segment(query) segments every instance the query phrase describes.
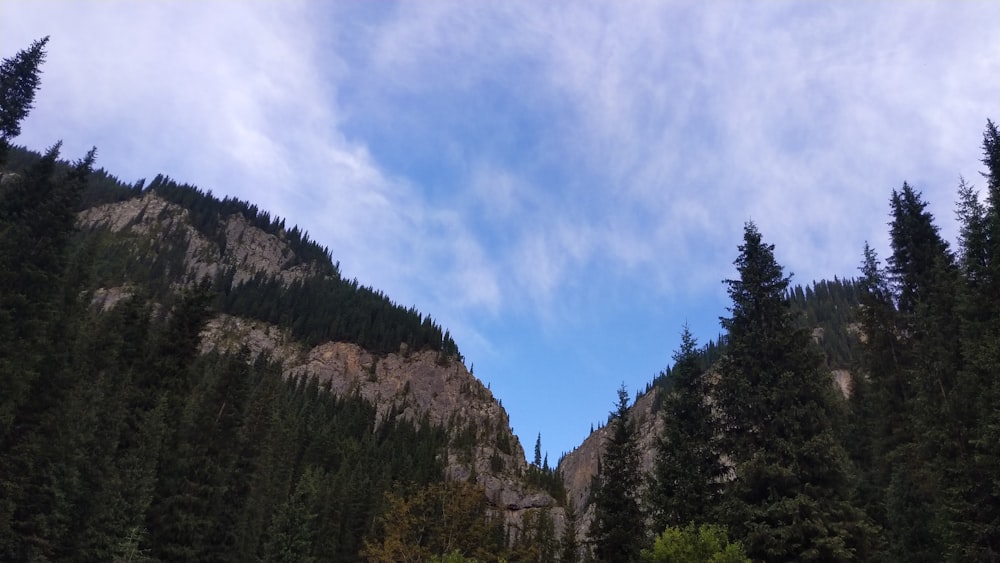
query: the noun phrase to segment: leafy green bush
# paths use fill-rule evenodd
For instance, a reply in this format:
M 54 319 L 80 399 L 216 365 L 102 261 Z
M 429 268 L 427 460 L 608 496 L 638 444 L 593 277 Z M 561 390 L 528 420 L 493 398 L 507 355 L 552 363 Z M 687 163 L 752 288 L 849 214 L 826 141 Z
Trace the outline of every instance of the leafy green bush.
M 645 548 L 641 554 L 643 563 L 749 563 L 750 559 L 746 555 L 742 547 L 738 542 L 730 543 L 725 528 L 715 525 L 703 525 L 696 527 L 693 523 L 683 527 L 668 527 L 657 537 L 651 550 Z

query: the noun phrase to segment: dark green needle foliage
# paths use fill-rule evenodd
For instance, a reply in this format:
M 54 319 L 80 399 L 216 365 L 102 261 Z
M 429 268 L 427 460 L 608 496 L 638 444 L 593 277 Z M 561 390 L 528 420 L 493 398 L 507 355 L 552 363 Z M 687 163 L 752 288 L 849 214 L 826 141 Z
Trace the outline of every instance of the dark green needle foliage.
M 641 472 L 635 422 L 629 412 L 629 396 L 623 384 L 618 391 L 618 400 L 608 425 L 609 434 L 605 443 L 600 468 L 592 494 L 595 512 L 589 536 L 594 546 L 594 553 L 598 560 L 613 563 L 626 563 L 638 561 L 645 535 L 645 524 L 639 496 L 644 477 Z
M 657 442 L 656 459 L 650 490 L 649 506 L 654 530 L 661 531 L 670 526 L 682 526 L 692 522 L 703 523 L 711 520 L 711 512 L 720 497 L 725 469 L 720 459 L 718 424 L 709 399 L 710 384 L 708 371 L 702 369 L 697 344 L 686 325 L 681 336 L 681 347 L 674 355 L 674 364 L 670 373 L 672 384 L 662 400 L 660 415 L 663 421 L 663 431 Z
M 809 333 L 795 326 L 786 296 L 789 280 L 775 259 L 773 245 L 765 244 L 754 223 L 747 223 L 739 255 L 735 263 L 740 277 L 726 282 L 732 302 L 730 317 L 721 320 L 728 333 L 727 352 L 718 365 L 719 381 L 714 391 L 722 422 L 723 448 L 731 462 L 732 480 L 726 486 L 722 518 L 753 559 L 769 561 L 850 561 L 856 558 L 863 513 L 850 505 L 851 489 L 849 459 L 834 433 L 831 414 L 836 399 L 829 375 L 822 368 L 823 360 L 811 344 Z

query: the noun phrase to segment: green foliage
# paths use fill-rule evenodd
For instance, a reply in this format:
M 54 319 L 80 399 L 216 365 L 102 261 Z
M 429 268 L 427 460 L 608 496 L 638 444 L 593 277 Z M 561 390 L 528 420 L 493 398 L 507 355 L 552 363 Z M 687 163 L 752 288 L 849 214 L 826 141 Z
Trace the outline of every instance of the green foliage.
M 670 526 L 655 538 L 652 548 L 642 550 L 642 562 L 647 563 L 751 563 L 739 543 L 731 543 L 724 528 L 720 526 L 706 524 L 696 527 L 693 523 L 683 527 Z
M 549 466 L 547 454 L 542 457 L 541 436 L 540 433 L 536 439 L 534 460 L 529 466 L 524 476 L 525 484 L 547 491 L 561 506 L 566 503 L 566 492 L 562 475 L 557 469 Z
M 93 155 L 63 176 L 54 176 L 55 150 L 29 168 L 25 185 L 8 187 L 3 204 L 4 236 L 0 262 L 18 266 L 2 272 L 12 288 L 24 287 L 23 293 L 3 293 L 0 331 L 21 337 L 0 342 L 7 388 L 2 404 L 7 415 L 0 447 L 0 560 L 209 560 L 213 561 L 284 560 L 349 560 L 357 557 L 362 537 L 381 508 L 382 492 L 397 482 L 439 482 L 445 435 L 439 428 L 396 420 L 376 421 L 374 407 L 357 397 L 335 397 L 311 381 L 284 381 L 277 366 L 247 356 L 198 355 L 199 335 L 211 311 L 214 294 L 207 284 L 193 288 L 168 310 L 136 296 L 103 313 L 87 308 L 87 244 L 70 253 L 74 200 Z M 9 245 L 31 232 L 46 249 Z M 39 193 L 19 193 L 27 185 Z
M 860 290 L 855 280 L 842 280 L 835 277 L 832 281 L 822 280 L 805 287 L 797 286 L 790 290 L 788 296 L 795 325 L 812 332 L 814 339 L 824 354 L 827 367 L 834 369 L 852 369 L 856 367 L 861 355 L 861 343 L 859 338 L 858 323 L 859 298 Z
M 327 341 L 340 341 L 353 342 L 376 354 L 395 352 L 405 343 L 410 350 L 434 350 L 442 352 L 442 358 L 458 356 L 458 348 L 448 332 L 444 331 L 429 317 L 422 316 L 413 308 L 407 309 L 393 303 L 382 293 L 360 285 L 357 280 L 347 281 L 335 276 L 317 274 L 286 286 L 278 279 L 259 275 L 228 291 L 223 302 L 224 311 L 236 315 L 250 317 L 291 328 L 293 336 L 307 344 L 314 345 Z
M 623 384 L 619 389 L 616 409 L 610 413 L 610 436 L 605 444 L 600 467 L 592 489 L 592 500 L 595 508 L 594 517 L 589 534 L 594 546 L 595 555 L 599 560 L 628 562 L 637 561 L 644 539 L 644 515 L 640 506 L 640 491 L 644 478 L 640 468 L 640 456 L 637 443 L 635 423 L 629 415 L 629 396 Z
M 362 555 L 367 561 L 375 563 L 420 562 L 431 560 L 435 557 L 451 558 L 462 557 L 473 557 L 480 560 L 495 561 L 506 551 L 502 520 L 490 507 L 482 486 L 464 482 L 446 482 L 421 487 L 408 494 L 391 491 L 385 494 L 386 509 L 377 519 L 375 533 L 366 539 Z
M 280 368 L 263 357 L 198 353 L 205 321 L 218 310 L 276 323 L 309 345 L 330 339 L 354 342 L 378 354 L 406 349 L 435 351 L 442 366 L 460 355 L 449 333 L 414 309 L 401 308 L 380 292 L 343 279 L 326 249 L 245 201 L 222 199 L 162 176 L 128 185 L 94 166 L 95 150 L 76 163 L 60 162 L 58 142 L 42 156 L 10 145 L 33 102 L 47 38 L 0 64 L 0 428 L 0 561 L 356 561 L 362 554 L 372 561 L 577 561 L 583 549 L 575 534 L 576 510 L 570 503 L 560 541 L 549 509 L 529 511 L 518 528 L 507 528 L 482 489 L 471 483 L 442 483 L 442 461 L 449 446 L 468 457 L 483 437 L 496 441 L 490 469 L 498 472 L 515 448 L 506 432 L 454 421 L 448 433 L 423 421 L 377 420 L 375 407 L 356 396 L 335 396 L 315 379 L 283 379 Z M 963 179 L 958 188 L 959 247 L 953 254 L 919 193 L 906 183 L 891 195 L 890 254 L 885 268 L 866 245 L 860 279 L 793 288 L 754 225 L 748 223 L 736 265 L 740 278 L 726 281 L 732 303 L 723 336 L 700 349 L 686 331 L 674 364 L 653 382 L 664 421 L 650 503 L 657 530 L 669 524 L 647 551 L 635 425 L 622 387 L 592 491 L 595 517 L 589 535 L 596 557 L 608 561 L 699 561 L 849 561 L 992 561 L 1000 558 L 1000 252 L 1000 134 L 990 120 L 983 135 L 985 198 Z M 236 216 L 286 242 L 295 253 L 284 266 L 311 263 L 314 274 L 288 286 L 262 275 L 234 287 L 232 269 L 202 284 L 182 277 L 187 242 L 182 233 L 76 232 L 76 212 L 89 206 L 139 197 L 149 192 L 184 207 L 198 232 L 225 248 L 224 223 Z M 566 503 L 562 478 L 542 456 L 540 435 L 526 481 Z M 129 285 L 134 295 L 104 312 L 91 306 L 91 289 Z M 857 367 L 847 413 L 828 380 L 828 369 Z M 710 391 L 704 373 L 711 367 L 718 381 Z M 822 328 L 817 349 L 809 332 Z M 728 543 L 726 529 L 741 542 Z
M 994 560 L 1000 553 L 1000 513 L 996 508 L 1000 493 L 995 476 L 1000 468 L 995 407 L 1000 398 L 996 374 L 1000 372 L 1000 324 L 998 263 L 1000 234 L 997 206 L 998 146 L 995 126 L 988 120 L 983 145 L 988 197 L 982 202 L 974 188 L 963 179 L 958 188 L 959 248 L 954 256 L 942 238 L 920 194 L 907 184 L 890 196 L 892 253 L 884 270 L 872 250 L 866 246 L 861 281 L 861 326 L 865 339 L 859 395 L 852 397 L 853 427 L 858 447 L 851 450 L 866 486 L 859 495 L 878 524 L 884 528 L 886 543 L 874 557 L 891 560 L 924 561 Z
M 575 563 L 579 560 L 580 544 L 577 537 L 576 529 L 578 518 L 576 508 L 572 500 L 565 505 L 565 522 L 560 539 L 559 556 L 560 563 Z
M 696 341 L 685 325 L 681 338 L 681 347 L 674 355 L 674 364 L 671 377 L 673 384 L 662 400 L 661 407 L 663 430 L 656 443 L 656 457 L 653 475 L 649 489 L 649 508 L 655 530 L 692 521 L 703 522 L 709 517 L 709 510 L 719 501 L 725 469 L 720 460 L 721 453 L 716 416 L 708 400 L 710 387 L 707 373 L 701 368 Z
M 45 47 L 48 41 L 48 36 L 33 42 L 29 48 L 20 51 L 12 58 L 4 58 L 0 64 L 0 137 L 0 162 L 4 159 L 9 140 L 19 135 L 21 122 L 31 110 L 35 94 L 40 84 L 41 65 L 45 58 Z
M 473 558 L 466 558 L 460 552 L 456 550 L 445 555 L 432 557 L 429 561 L 429 563 L 478 563 L 480 560 Z
M 727 484 L 720 518 L 743 543 L 752 558 L 773 561 L 851 561 L 863 528 L 864 514 L 849 503 L 852 493 L 849 461 L 833 430 L 834 389 L 807 332 L 795 327 L 786 296 L 789 281 L 774 257 L 772 245 L 765 244 L 755 225 L 747 223 L 736 264 L 740 279 L 726 281 L 732 302 L 731 317 L 721 320 L 728 333 L 728 352 L 718 365 L 719 376 L 715 397 L 723 425 L 723 448 L 732 462 L 733 480 Z
M 160 174 L 144 189 L 142 181 L 129 187 L 101 170 L 87 175 L 67 212 L 72 213 L 80 208 L 79 201 L 91 205 L 120 201 L 152 192 L 188 210 L 192 226 L 225 250 L 225 224 L 228 219 L 238 215 L 254 226 L 281 239 L 293 250 L 292 257 L 283 267 L 309 263 L 312 274 L 288 286 L 275 278 L 259 275 L 234 287 L 232 270 L 223 270 L 213 282 L 223 312 L 257 319 L 289 328 L 293 336 L 309 345 L 330 341 L 353 342 L 376 354 L 396 353 L 404 343 L 408 350 L 437 350 L 442 363 L 461 357 L 457 346 L 450 334 L 428 316 L 394 303 L 383 293 L 358 282 L 341 278 L 338 263 L 333 262 L 327 249 L 319 246 L 297 227 L 286 229 L 284 221 L 246 202 L 231 198 L 219 199 L 192 186 L 179 184 Z M 183 278 L 188 242 L 183 230 L 177 229 L 152 236 L 124 231 L 114 233 L 99 228 L 77 239 L 90 241 L 95 246 L 89 288 L 131 286 L 143 287 L 151 298 L 170 303 L 176 285 L 189 285 L 202 281 Z M 39 156 L 21 149 L 11 151 L 19 166 L 44 166 L 54 175 L 72 174 L 73 168 L 57 161 L 54 157 L 43 162 Z
M 555 561 L 559 545 L 552 516 L 548 508 L 530 509 L 523 516 L 519 531 L 513 543 L 509 558 L 514 561 L 545 563 Z

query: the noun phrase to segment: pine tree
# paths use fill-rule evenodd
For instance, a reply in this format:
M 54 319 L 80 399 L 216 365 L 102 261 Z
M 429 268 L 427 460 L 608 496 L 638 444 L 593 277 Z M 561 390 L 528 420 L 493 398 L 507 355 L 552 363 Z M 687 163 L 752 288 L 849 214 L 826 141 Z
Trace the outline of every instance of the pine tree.
M 560 540 L 560 563 L 576 563 L 579 559 L 579 545 L 576 528 L 578 520 L 575 505 L 571 499 L 565 507 L 565 521 L 563 531 Z
M 639 496 L 643 480 L 641 471 L 635 424 L 629 414 L 629 398 L 624 383 L 618 390 L 618 401 L 609 423 L 610 436 L 605 444 L 595 488 L 592 492 L 595 513 L 590 532 L 590 538 L 594 545 L 596 558 L 609 563 L 627 563 L 638 561 L 644 538 L 644 516 L 640 507 Z
M 18 52 L 13 58 L 4 58 L 0 66 L 0 163 L 4 162 L 10 139 L 19 136 L 21 122 L 31 110 L 35 94 L 40 84 L 41 65 L 45 58 L 45 47 L 48 41 L 48 36 L 33 42 L 29 48 Z
M 94 430 L 88 425 L 74 425 L 74 417 L 86 418 L 94 412 L 78 392 L 88 375 L 73 366 L 71 356 L 83 317 L 80 296 L 83 277 L 68 274 L 70 238 L 75 229 L 75 208 L 94 160 L 95 150 L 71 167 L 67 174 L 57 174 L 59 143 L 20 177 L 2 187 L 0 202 L 0 326 L 0 427 L 0 552 L 0 558 L 13 560 L 58 557 L 64 550 L 73 517 L 73 505 L 83 493 L 80 474 L 87 461 L 86 445 Z
M 959 288 L 954 260 L 920 194 L 905 182 L 901 189 L 892 193 L 890 235 L 892 250 L 887 269 L 889 285 L 895 306 L 893 335 L 883 335 L 880 339 L 894 338 L 895 355 L 887 373 L 878 373 L 877 366 L 870 369 L 875 380 L 893 384 L 895 391 L 881 390 L 878 396 L 892 401 L 878 406 L 877 411 L 892 416 L 903 413 L 886 426 L 897 435 L 883 449 L 882 463 L 889 480 L 886 492 L 886 523 L 892 557 L 913 561 L 939 561 L 944 557 L 947 516 L 944 509 L 945 477 L 949 465 L 960 456 L 962 405 L 955 404 L 952 396 L 961 362 L 956 294 Z
M 721 321 L 728 334 L 728 351 L 720 362 L 716 399 L 723 420 L 724 448 L 732 463 L 732 481 L 727 484 L 723 509 L 731 531 L 741 539 L 751 558 L 769 561 L 848 561 L 855 560 L 862 513 L 850 505 L 850 473 L 846 453 L 834 436 L 830 413 L 836 399 L 830 377 L 822 368 L 822 360 L 804 329 L 795 329 L 786 298 L 789 280 L 773 256 L 773 245 L 765 244 L 754 223 L 747 223 L 736 264 L 740 278 L 726 281 L 732 302 L 731 316 Z
M 670 377 L 672 384 L 660 406 L 664 425 L 662 433 L 656 443 L 656 458 L 653 479 L 650 489 L 650 504 L 655 531 L 661 531 L 668 526 L 682 526 L 692 522 L 705 523 L 709 521 L 709 512 L 719 499 L 724 468 L 721 463 L 718 442 L 718 430 L 714 414 L 708 401 L 709 391 L 708 375 L 701 368 L 697 342 L 686 325 L 682 332 L 680 349 L 673 355 L 674 363 Z
M 950 560 L 1000 560 L 1000 482 L 994 477 L 1000 473 L 1000 417 L 996 406 L 1000 401 L 1000 343 L 1000 306 L 996 297 L 1000 291 L 1000 146 L 1000 135 L 992 121 L 988 121 L 983 138 L 983 163 L 986 167 L 987 194 L 985 204 L 981 202 L 972 186 L 962 181 L 959 187 L 958 215 L 960 230 L 959 253 L 962 282 L 958 303 L 960 321 L 961 361 L 951 402 L 958 407 L 952 410 L 957 419 L 952 458 L 944 465 L 947 488 L 948 527 L 946 533 Z

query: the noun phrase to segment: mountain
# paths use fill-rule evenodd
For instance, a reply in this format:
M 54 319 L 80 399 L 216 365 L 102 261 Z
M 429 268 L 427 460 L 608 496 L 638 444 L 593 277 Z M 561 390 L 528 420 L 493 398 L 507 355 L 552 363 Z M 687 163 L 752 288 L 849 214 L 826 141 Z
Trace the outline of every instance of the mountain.
M 490 537 L 479 541 L 483 555 L 536 551 L 542 538 L 551 550 L 564 519 L 562 484 L 554 470 L 530 465 L 505 411 L 488 388 L 468 371 L 449 332 L 415 310 L 397 305 L 381 292 L 341 278 L 338 264 L 304 233 L 248 203 L 223 199 L 160 175 L 149 184 L 126 185 L 103 171 L 81 170 L 75 165 L 15 147 L 10 150 L 3 177 L 5 242 L 39 215 L 18 204 L 20 195 L 43 198 L 64 189 L 73 189 L 63 208 L 66 234 L 52 260 L 36 263 L 26 245 L 4 247 L 11 289 L 30 283 L 32 271 L 47 270 L 46 285 L 66 295 L 54 310 L 29 292 L 6 306 L 5 329 L 37 323 L 45 328 L 33 344 L 36 356 L 10 360 L 27 375 L 4 372 L 24 384 L 24 396 L 10 396 L 0 459 L 9 495 L 8 523 L 40 509 L 62 518 L 97 500 L 87 488 L 106 489 L 123 480 L 134 481 L 122 463 L 145 462 L 139 497 L 108 490 L 103 501 L 132 508 L 80 517 L 77 524 L 40 523 L 32 534 L 16 528 L 0 530 L 1 553 L 10 560 L 86 551 L 94 558 L 123 557 L 122 549 L 138 549 L 164 560 L 206 555 L 222 540 L 236 561 L 279 551 L 335 560 L 353 560 L 366 548 L 374 561 L 381 537 L 395 533 L 397 524 L 383 514 L 397 497 L 415 502 L 440 482 L 475 484 L 466 494 L 483 498 L 472 518 L 489 523 Z M 51 458 L 52 470 L 76 476 L 71 481 L 40 482 L 28 469 L 40 467 L 41 444 L 72 411 L 101 421 L 98 408 L 120 413 L 73 434 L 74 459 Z M 211 528 L 224 513 L 235 519 L 227 541 L 209 533 L 190 540 L 180 523 L 191 518 Z M 315 529 L 298 547 L 282 544 L 292 515 Z M 63 498 L 66 505 L 43 508 L 26 500 L 37 486 L 52 489 L 49 504 Z M 215 496 L 223 495 L 201 506 L 176 505 L 178 498 Z M 104 449 L 79 449 L 105 439 Z M 55 356 L 56 342 L 72 355 Z M 339 540 L 321 540 L 333 528 Z M 443 508 L 461 501 L 451 493 Z
M 497 561 L 667 560 L 695 552 L 715 561 L 995 561 L 1000 553 L 998 413 L 1000 398 L 1000 134 L 990 120 L 983 136 L 986 200 L 963 179 L 958 187 L 959 250 L 943 239 L 920 193 L 905 183 L 890 195 L 890 256 L 884 265 L 866 244 L 860 278 L 793 287 L 754 223 L 747 222 L 736 262 L 739 278 L 724 281 L 732 301 L 722 337 L 699 350 L 686 329 L 675 360 L 630 407 L 624 387 L 606 424 L 551 468 L 539 456 L 529 465 L 502 406 L 467 369 L 451 334 L 428 317 L 342 275 L 328 250 L 248 202 L 218 197 L 162 176 L 128 186 L 95 166 L 96 149 L 72 163 L 61 161 L 59 143 L 40 155 L 8 144 L 31 105 L 45 39 L 4 62 L 0 132 L 0 552 L 1 561 Z
M 412 421 L 426 420 L 447 428 L 453 445 L 463 435 L 469 446 L 450 451 L 445 469 L 448 478 L 464 480 L 474 473 L 496 505 L 511 512 L 554 505 L 551 495 L 529 490 L 514 476 L 528 472 L 523 447 L 510 427 L 507 413 L 481 381 L 470 374 L 459 357 L 430 349 L 413 349 L 403 340 L 395 352 L 373 353 L 356 343 L 329 341 L 310 346 L 288 329 L 262 320 L 220 313 L 207 322 L 202 338 L 202 352 L 217 350 L 234 353 L 248 346 L 251 362 L 263 354 L 280 361 L 284 377 L 317 378 L 337 395 L 358 395 L 375 405 L 378 418 L 397 417 Z M 329 265 L 300 259 L 282 234 L 271 234 L 249 223 L 242 214 L 219 214 L 218 238 L 214 241 L 193 226 L 190 211 L 157 195 L 155 186 L 123 201 L 87 208 L 79 214 L 80 229 L 112 246 L 131 240 L 130 260 L 154 262 L 165 239 L 180 245 L 167 251 L 178 255 L 177 269 L 168 272 L 178 289 L 204 279 L 225 280 L 221 291 L 231 293 L 254 280 L 275 280 L 286 287 L 319 275 L 331 276 Z M 125 296 L 138 281 L 125 278 L 112 287 L 102 283 L 95 290 L 95 301 L 106 309 Z

